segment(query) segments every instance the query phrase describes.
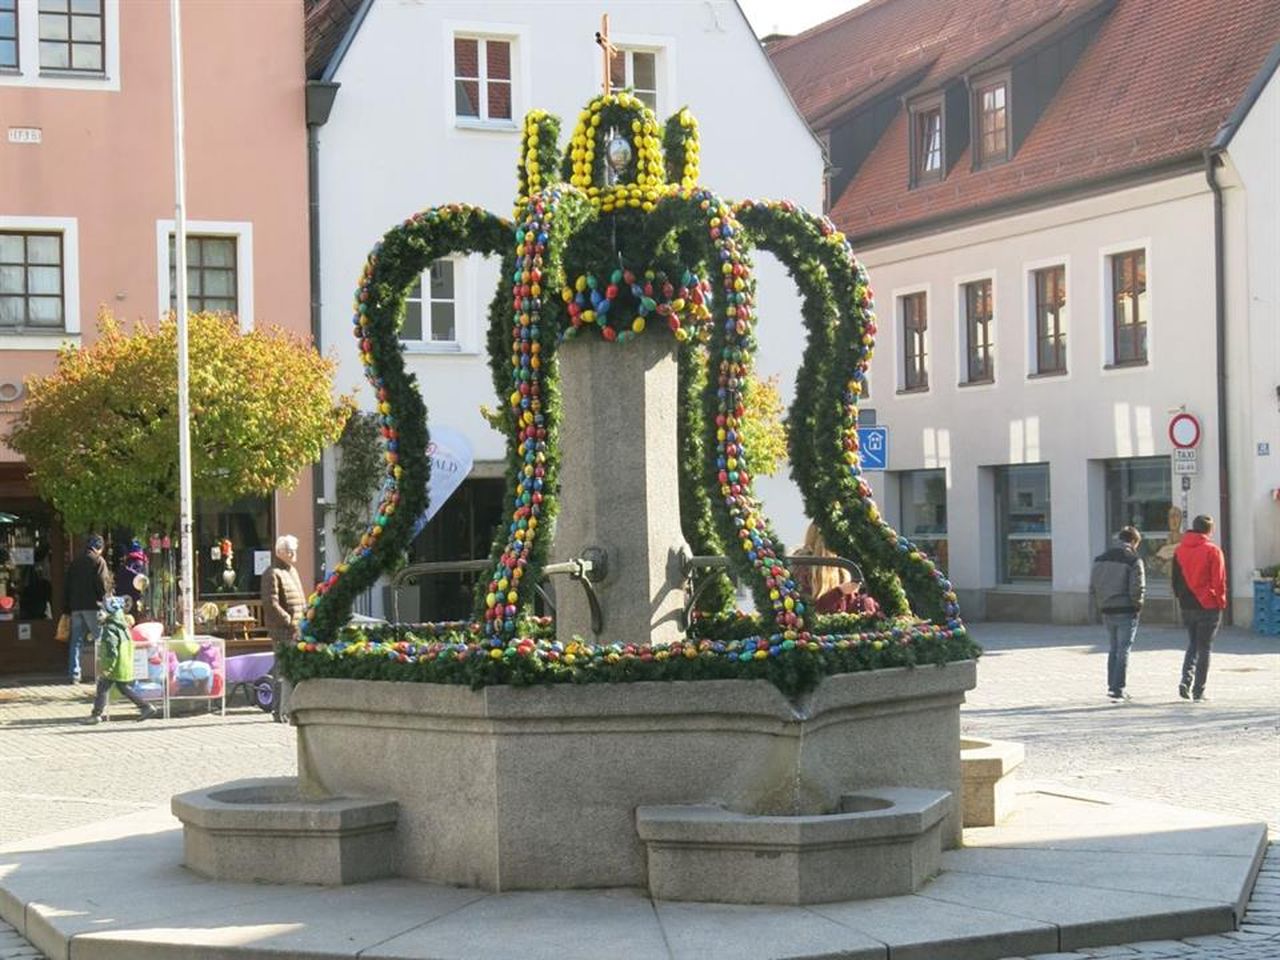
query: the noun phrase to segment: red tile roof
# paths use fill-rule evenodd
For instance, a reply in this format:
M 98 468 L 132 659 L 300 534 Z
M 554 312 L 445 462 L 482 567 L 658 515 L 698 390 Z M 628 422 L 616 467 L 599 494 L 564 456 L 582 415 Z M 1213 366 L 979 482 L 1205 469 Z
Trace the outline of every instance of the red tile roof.
M 1118 0 L 1009 163 L 973 172 L 967 148 L 942 182 L 909 189 L 907 116 L 902 108 L 832 207 L 832 218 L 853 238 L 891 234 L 939 217 L 961 216 L 996 202 L 1024 199 L 1117 175 L 1158 168 L 1206 149 L 1280 38 L 1280 0 Z M 1097 0 L 872 0 L 867 4 L 796 37 L 770 45 L 769 52 L 805 117 L 820 131 L 875 88 L 884 89 L 927 65 L 927 72 L 912 88 L 932 90 L 979 64 L 993 68 L 1010 55 L 1098 6 Z
M 305 0 L 305 38 L 307 79 L 320 79 L 330 58 L 341 41 L 361 4 L 361 0 Z

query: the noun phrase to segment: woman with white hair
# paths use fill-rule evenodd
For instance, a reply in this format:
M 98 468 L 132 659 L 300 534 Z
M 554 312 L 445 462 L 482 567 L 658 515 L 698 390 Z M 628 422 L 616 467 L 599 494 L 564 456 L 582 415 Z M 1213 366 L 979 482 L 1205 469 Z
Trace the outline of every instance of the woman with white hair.
M 277 538 L 272 565 L 262 574 L 261 591 L 264 624 L 275 646 L 293 644 L 300 639 L 299 625 L 305 609 L 306 597 L 295 564 L 298 545 L 297 537 L 284 535 Z M 276 691 L 276 707 L 274 712 L 277 720 L 283 720 L 286 714 L 289 686 L 281 682 Z
M 262 575 L 261 594 L 264 624 L 275 643 L 293 643 L 299 639 L 299 624 L 305 608 L 306 598 L 295 564 L 298 545 L 297 537 L 286 535 L 277 538 L 272 564 Z

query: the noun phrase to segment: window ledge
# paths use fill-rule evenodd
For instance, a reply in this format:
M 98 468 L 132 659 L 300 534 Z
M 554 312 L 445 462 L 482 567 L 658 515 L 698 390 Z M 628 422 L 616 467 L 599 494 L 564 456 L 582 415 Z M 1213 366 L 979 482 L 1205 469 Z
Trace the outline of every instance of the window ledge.
M 38 333 L 27 330 L 0 330 L 0 349 L 33 351 L 46 350 L 56 350 L 68 342 L 78 345 L 81 339 L 80 333 L 56 332 L 42 332 Z
M 458 343 L 438 343 L 415 341 L 401 341 L 405 353 L 411 355 L 454 356 L 478 356 L 479 350 L 463 349 Z
M 1104 365 L 1104 370 L 1122 370 L 1147 367 L 1150 363 L 1147 359 L 1142 360 L 1128 361 L 1115 363 L 1111 363 Z
M 896 391 L 897 395 L 912 395 L 928 393 L 930 388 L 927 386 L 900 389 Z
M 1052 592 L 1052 583 L 1048 580 L 1040 581 L 1018 581 L 1001 583 L 988 588 L 988 592 L 1014 594 L 1048 594 Z
M 966 387 L 985 386 L 994 385 L 995 381 L 993 377 L 990 377 L 981 379 L 971 380 L 958 383 L 958 386 L 962 388 Z
M 493 121 L 471 118 L 455 117 L 454 123 L 456 128 L 460 129 L 493 132 L 511 132 L 519 130 L 519 125 L 513 120 L 499 120 Z
M 22 76 L 22 72 L 20 68 L 16 67 L 0 67 L 0 76 L 14 76 L 18 77 Z
M 66 69 L 42 68 L 39 72 L 40 78 L 73 79 L 97 80 L 108 81 L 109 77 L 105 71 L 76 70 Z
M 1034 373 L 1028 375 L 1027 379 L 1031 380 L 1046 379 L 1056 377 L 1062 377 L 1066 376 L 1068 371 L 1064 369 L 1065 370 L 1050 371 Z

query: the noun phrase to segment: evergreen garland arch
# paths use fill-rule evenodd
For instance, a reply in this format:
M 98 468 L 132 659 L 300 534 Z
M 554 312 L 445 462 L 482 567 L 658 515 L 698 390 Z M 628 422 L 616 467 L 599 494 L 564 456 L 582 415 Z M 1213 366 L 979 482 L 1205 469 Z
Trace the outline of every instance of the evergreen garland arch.
M 974 656 L 949 581 L 927 556 L 885 523 L 859 470 L 856 407 L 874 342 L 873 299 L 867 275 L 834 225 L 783 201 L 728 201 L 697 183 L 700 148 L 696 119 L 682 108 L 660 129 L 652 112 L 628 91 L 594 97 L 579 117 L 568 147 L 560 154 L 557 118 L 536 110 L 525 117 L 513 223 L 466 204 L 424 210 L 387 233 L 368 258 L 357 294 L 352 325 L 381 416 L 387 467 L 382 503 L 367 534 L 310 598 L 301 643 L 279 652 L 291 676 L 372 676 L 474 684 L 746 676 L 767 677 L 786 690 L 804 689 L 826 673 Z M 562 423 L 557 356 L 564 339 L 587 334 L 618 342 L 669 331 L 679 341 L 680 524 L 695 552 L 727 555 L 734 572 L 752 586 L 760 616 L 735 615 L 729 584 L 721 573 L 703 573 L 717 581 L 687 639 L 662 649 L 587 642 L 557 643 L 546 620 L 532 617 L 532 601 L 558 505 L 559 432 Z M 494 540 L 490 578 L 479 583 L 473 622 L 395 626 L 382 631 L 344 628 L 355 594 L 402 560 L 414 520 L 423 511 L 428 473 L 426 413 L 397 341 L 406 293 L 431 260 L 453 253 L 499 255 L 503 277 L 491 307 L 487 342 L 494 387 L 506 403 L 508 516 Z M 783 547 L 756 497 L 746 463 L 742 390 L 756 351 L 752 246 L 772 252 L 786 265 L 802 296 L 807 342 L 790 416 L 790 461 L 807 510 L 837 553 L 857 559 L 886 617 L 814 617 L 789 568 Z M 616 174 L 605 173 L 612 147 Z

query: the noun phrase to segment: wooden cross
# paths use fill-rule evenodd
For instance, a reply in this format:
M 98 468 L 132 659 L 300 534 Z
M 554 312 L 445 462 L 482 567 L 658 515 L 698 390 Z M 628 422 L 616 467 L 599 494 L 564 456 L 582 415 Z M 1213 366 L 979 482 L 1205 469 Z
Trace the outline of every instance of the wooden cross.
M 601 24 L 601 30 L 595 33 L 595 42 L 602 48 L 603 70 L 603 92 L 606 97 L 611 93 L 611 60 L 619 52 L 609 39 L 609 19 L 608 14 L 603 14 Z

